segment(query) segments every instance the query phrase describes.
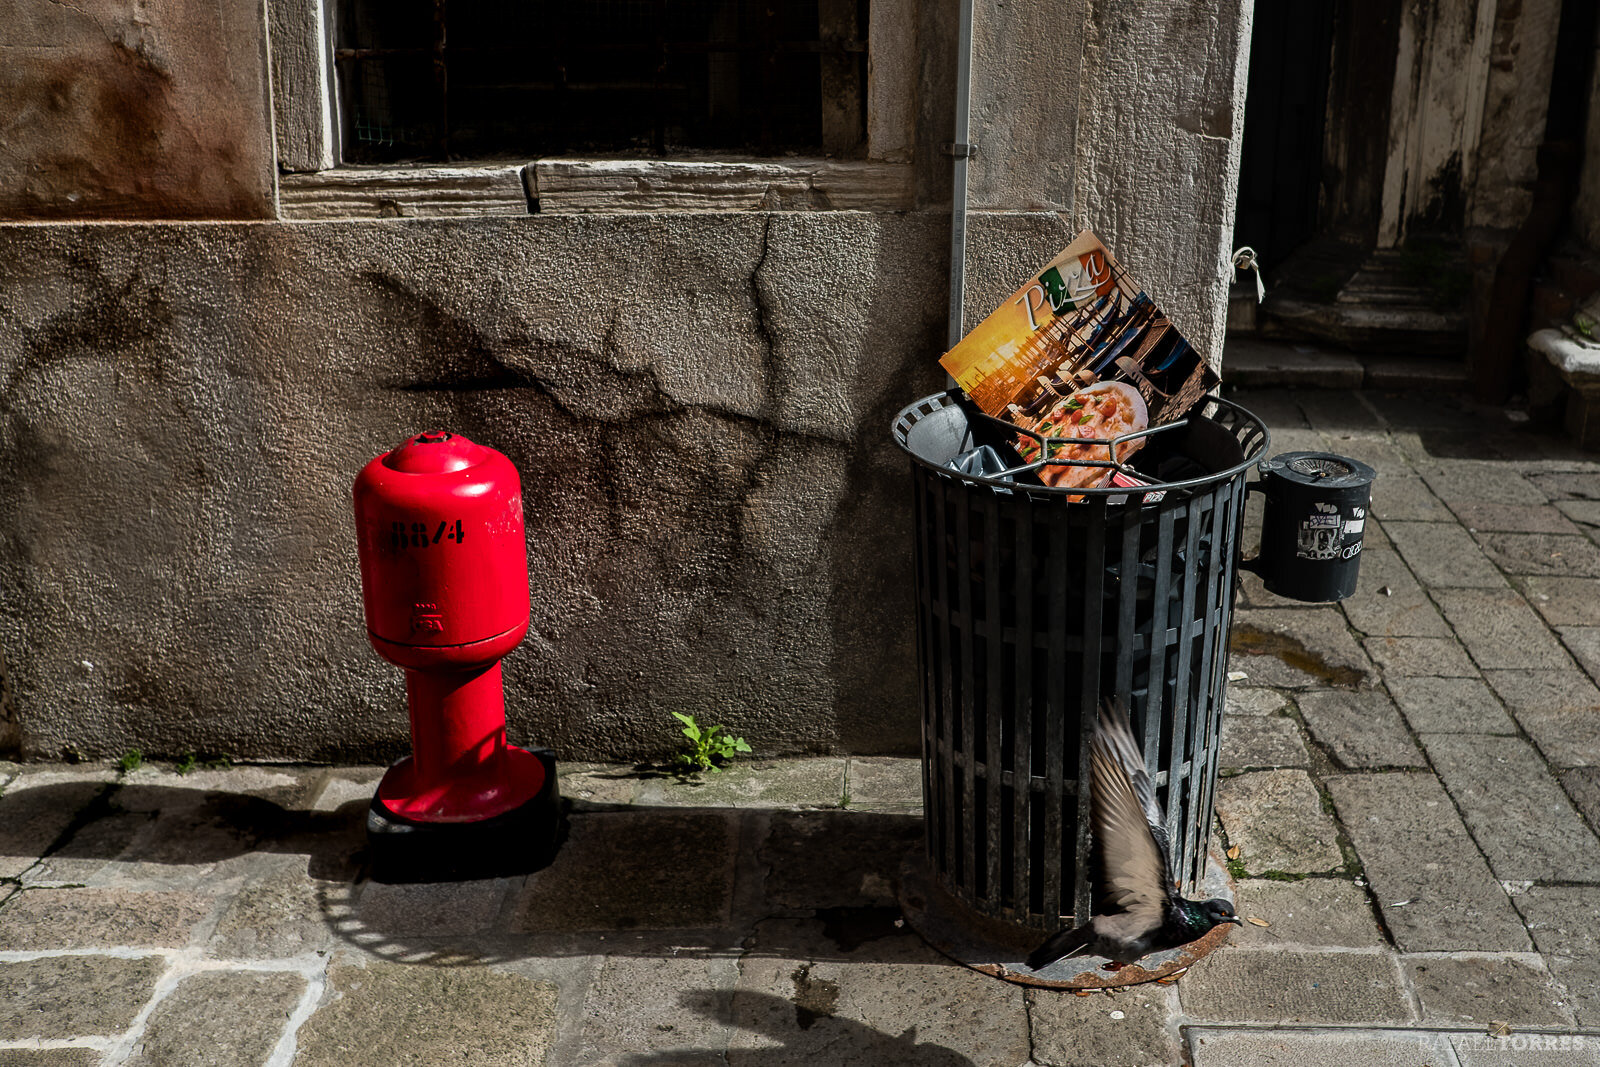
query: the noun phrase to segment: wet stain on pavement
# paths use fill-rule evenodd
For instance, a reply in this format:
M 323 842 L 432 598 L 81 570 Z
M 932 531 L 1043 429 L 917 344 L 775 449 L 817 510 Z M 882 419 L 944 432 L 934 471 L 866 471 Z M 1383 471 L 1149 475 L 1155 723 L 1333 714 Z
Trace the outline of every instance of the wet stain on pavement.
M 837 983 L 828 979 L 814 978 L 811 974 L 812 964 L 803 964 L 791 974 L 795 991 L 792 999 L 795 1006 L 796 1022 L 801 1030 L 808 1030 L 821 1018 L 833 1016 L 839 1000 L 839 987 Z
M 1330 665 L 1324 658 L 1309 649 L 1299 640 L 1289 635 L 1259 629 L 1244 623 L 1238 623 L 1233 627 L 1229 646 L 1231 653 L 1246 655 L 1272 655 L 1290 667 L 1313 676 L 1326 685 L 1342 688 L 1359 688 L 1365 674 L 1357 668 Z

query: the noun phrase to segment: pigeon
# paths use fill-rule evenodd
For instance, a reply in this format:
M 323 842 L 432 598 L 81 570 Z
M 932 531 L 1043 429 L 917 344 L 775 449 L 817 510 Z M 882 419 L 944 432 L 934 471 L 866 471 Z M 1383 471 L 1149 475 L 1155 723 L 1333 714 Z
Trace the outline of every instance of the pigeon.
M 1194 941 L 1221 923 L 1243 924 L 1229 901 L 1219 898 L 1196 902 L 1180 896 L 1171 877 L 1170 845 L 1152 783 L 1120 704 L 1101 708 L 1091 745 L 1091 794 L 1094 837 L 1102 874 L 1102 890 L 1095 916 L 1086 924 L 1060 931 L 1038 947 L 1025 961 L 1036 972 L 1060 959 L 1082 953 L 1112 959 L 1114 970 L 1150 954 Z

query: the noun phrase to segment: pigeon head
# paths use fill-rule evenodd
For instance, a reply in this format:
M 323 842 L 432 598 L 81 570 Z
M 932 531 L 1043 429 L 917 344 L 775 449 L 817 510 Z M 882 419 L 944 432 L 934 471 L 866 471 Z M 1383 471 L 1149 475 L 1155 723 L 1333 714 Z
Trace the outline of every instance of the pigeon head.
M 1243 921 L 1235 912 L 1233 906 L 1228 900 L 1220 898 L 1215 898 L 1204 901 L 1200 904 L 1200 909 L 1204 917 L 1208 920 L 1211 927 L 1224 923 L 1231 923 L 1243 926 Z

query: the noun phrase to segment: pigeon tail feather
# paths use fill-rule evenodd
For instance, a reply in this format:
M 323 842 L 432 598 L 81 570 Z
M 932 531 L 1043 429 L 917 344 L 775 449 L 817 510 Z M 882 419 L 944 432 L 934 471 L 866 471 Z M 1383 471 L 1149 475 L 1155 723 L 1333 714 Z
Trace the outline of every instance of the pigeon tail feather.
M 1085 950 L 1093 934 L 1087 925 L 1082 927 L 1063 929 L 1044 942 L 1027 957 L 1026 964 L 1032 970 L 1037 971 L 1058 960 L 1075 955 Z

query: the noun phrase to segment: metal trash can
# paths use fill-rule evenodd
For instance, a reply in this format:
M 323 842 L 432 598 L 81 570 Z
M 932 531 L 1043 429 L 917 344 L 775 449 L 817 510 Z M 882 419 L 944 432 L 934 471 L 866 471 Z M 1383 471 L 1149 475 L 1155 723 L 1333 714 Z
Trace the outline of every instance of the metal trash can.
M 1090 811 L 1078 802 L 1089 773 L 1089 741 L 1101 699 L 1126 694 L 1167 821 L 1176 875 L 1191 896 L 1205 874 L 1217 776 L 1218 743 L 1247 470 L 1264 457 L 1270 435 L 1260 419 L 1230 401 L 1207 397 L 1185 420 L 1144 431 L 1147 462 L 1165 453 L 1188 456 L 1206 469 L 1203 475 L 1136 487 L 1053 488 L 957 471 L 946 464 L 973 446 L 968 416 L 952 394 L 938 394 L 906 407 L 893 422 L 893 439 L 912 459 L 915 518 L 915 575 L 923 718 L 923 780 L 927 867 L 940 888 L 984 920 L 1014 929 L 1020 944 L 1091 915 Z M 991 419 L 997 431 L 1015 434 L 1017 429 Z

